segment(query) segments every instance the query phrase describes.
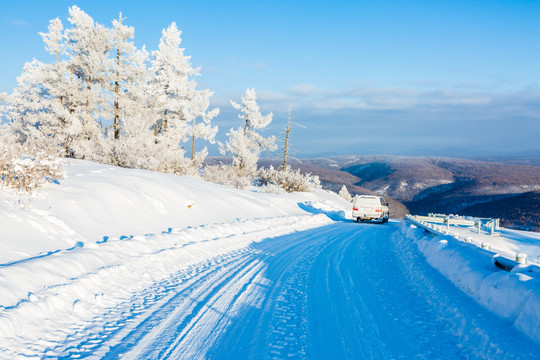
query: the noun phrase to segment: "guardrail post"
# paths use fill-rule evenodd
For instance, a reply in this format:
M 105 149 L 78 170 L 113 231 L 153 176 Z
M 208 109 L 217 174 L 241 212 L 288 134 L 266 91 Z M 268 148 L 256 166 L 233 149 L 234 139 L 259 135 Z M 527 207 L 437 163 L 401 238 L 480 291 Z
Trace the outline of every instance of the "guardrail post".
M 483 249 L 490 250 L 490 244 L 486 242 L 482 242 L 481 247 Z
M 481 232 L 481 221 L 479 220 L 476 221 L 477 229 L 477 233 L 480 234 Z
M 516 261 L 521 264 L 527 264 L 527 254 L 523 253 L 519 253 L 517 254 L 516 255 Z

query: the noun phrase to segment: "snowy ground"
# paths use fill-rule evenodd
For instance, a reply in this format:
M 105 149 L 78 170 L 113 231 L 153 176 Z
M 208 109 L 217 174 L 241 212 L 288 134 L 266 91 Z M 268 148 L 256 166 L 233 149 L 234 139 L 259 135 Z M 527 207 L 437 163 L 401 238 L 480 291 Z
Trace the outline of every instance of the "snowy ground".
M 523 269 L 512 273 L 501 271 L 475 246 L 452 241 L 450 237 L 435 237 L 402 221 L 383 225 L 354 223 L 347 218 L 350 204 L 324 191 L 306 194 L 262 194 L 252 190 L 240 191 L 194 179 L 112 167 L 74 160 L 67 167 L 67 177 L 59 184 L 51 184 L 29 199 L 6 193 L 0 194 L 0 225 L 3 235 L 0 242 L 0 358 L 120 358 L 125 359 L 232 358 L 315 358 L 534 359 L 540 351 L 540 290 L 538 274 Z M 508 242 L 537 247 L 526 232 Z

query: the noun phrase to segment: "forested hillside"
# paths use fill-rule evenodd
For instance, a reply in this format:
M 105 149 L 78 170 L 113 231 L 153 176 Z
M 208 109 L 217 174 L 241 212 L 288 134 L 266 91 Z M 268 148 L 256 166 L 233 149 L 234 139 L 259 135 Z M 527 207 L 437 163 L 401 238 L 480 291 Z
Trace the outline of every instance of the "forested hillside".
M 351 193 L 374 193 L 384 195 L 403 203 L 411 213 L 426 214 L 430 212 L 443 213 L 456 213 L 476 216 L 501 218 L 504 226 L 525 229 L 538 229 L 540 222 L 540 200 L 538 196 L 540 189 L 540 167 L 473 160 L 435 157 L 411 157 L 387 155 L 357 156 L 348 156 L 301 160 L 293 165 L 317 174 L 321 177 L 323 186 L 333 189 L 339 189 L 344 183 Z

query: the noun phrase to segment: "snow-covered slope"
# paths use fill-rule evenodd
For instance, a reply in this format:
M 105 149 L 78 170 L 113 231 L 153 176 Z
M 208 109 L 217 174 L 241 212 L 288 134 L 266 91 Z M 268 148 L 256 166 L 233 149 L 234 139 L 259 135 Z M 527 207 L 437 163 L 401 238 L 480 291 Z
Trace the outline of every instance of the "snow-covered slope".
M 58 184 L 49 184 L 30 197 L 2 191 L 0 195 L 0 227 L 2 234 L 0 241 L 0 355 L 10 358 L 23 354 L 32 355 L 43 353 L 50 344 L 63 339 L 75 324 L 83 324 L 102 312 L 130 299 L 133 294 L 193 264 L 246 247 L 255 241 L 324 225 L 333 222 L 322 210 L 344 218 L 349 204 L 336 195 L 322 190 L 311 193 L 279 194 L 258 193 L 255 189 L 239 190 L 206 182 L 200 179 L 118 168 L 73 159 L 66 164 L 66 177 Z
M 297 204 L 310 202 L 327 203 L 348 210 L 348 204 L 336 196 L 324 191 L 318 191 L 314 193 L 278 194 L 259 193 L 254 190 L 238 190 L 204 181 L 198 178 L 169 175 L 146 171 L 120 168 L 77 160 L 68 160 L 66 167 L 66 177 L 58 184 L 50 184 L 40 189 L 32 196 L 0 193 L 0 227 L 2 231 L 0 265 L 39 256 L 56 251 L 103 241 L 112 237 L 126 237 L 167 231 L 171 228 L 181 228 L 242 220 L 308 214 Z
M 225 319 L 232 318 L 244 301 L 256 309 L 271 281 L 275 289 L 289 281 L 281 266 L 289 267 L 296 280 L 305 281 L 318 252 L 327 249 L 327 256 L 339 255 L 332 263 L 340 264 L 342 242 L 374 251 L 383 243 L 390 249 L 401 243 L 406 247 L 393 254 L 407 263 L 410 245 L 416 244 L 431 265 L 484 307 L 497 314 L 538 343 L 540 339 L 538 331 L 540 300 L 537 274 L 501 273 L 477 254 L 477 249 L 462 251 L 449 240 L 444 242 L 406 224 L 353 224 L 350 218 L 350 204 L 336 195 L 322 190 L 311 193 L 276 194 L 262 193 L 256 189 L 238 190 L 206 182 L 201 179 L 126 169 L 73 160 L 66 163 L 66 176 L 57 184 L 49 184 L 29 197 L 3 191 L 0 195 L 0 359 L 61 356 L 68 358 L 73 354 L 91 354 L 96 358 L 109 353 L 111 344 L 126 345 L 125 351 L 140 351 L 122 343 L 136 327 L 140 337 L 150 336 L 145 318 L 159 323 L 162 311 L 182 311 L 176 302 L 196 313 L 220 303 L 224 312 L 215 311 Z M 530 254 L 540 254 L 535 239 L 516 232 L 511 240 L 497 239 L 511 251 L 523 245 L 529 246 Z M 367 260 L 356 257 L 359 251 L 352 251 L 354 273 L 370 278 L 369 271 L 357 271 Z M 262 270 L 274 266 L 282 279 L 273 279 Z M 189 335 L 206 334 L 218 336 L 219 328 L 208 328 Z M 305 233 L 291 234 L 329 224 L 334 220 L 347 221 Z M 187 312 L 181 315 L 190 323 L 199 321 Z M 330 304 L 339 313 L 348 313 L 348 309 Z M 355 296 L 363 296 L 360 288 L 350 287 Z M 218 296 L 226 292 L 229 300 L 220 302 Z M 191 331 L 187 322 L 180 325 L 185 333 Z M 384 276 L 387 267 L 384 263 L 377 271 Z M 414 278 L 413 268 L 403 276 Z M 296 261 L 305 272 L 296 272 Z M 295 259 L 285 265 L 282 259 Z M 276 253 L 283 256 L 270 261 Z M 201 296 L 193 299 L 190 291 Z M 230 286 L 238 291 L 227 292 Z M 302 238 L 301 246 L 294 246 Z M 175 305 L 167 305 L 172 298 Z

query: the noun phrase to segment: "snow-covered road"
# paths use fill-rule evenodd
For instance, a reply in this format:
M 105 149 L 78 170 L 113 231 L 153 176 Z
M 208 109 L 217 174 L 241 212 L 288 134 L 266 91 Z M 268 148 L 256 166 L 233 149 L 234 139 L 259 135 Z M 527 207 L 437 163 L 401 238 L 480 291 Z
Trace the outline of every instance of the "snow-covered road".
M 537 359 L 540 349 L 507 322 L 486 310 L 454 286 L 427 263 L 415 244 L 405 239 L 395 222 L 384 225 L 338 222 L 322 227 L 264 240 L 183 269 L 174 276 L 136 294 L 127 308 L 113 310 L 83 325 L 61 345 L 47 350 L 47 356 L 69 358 L 73 357 L 139 359 L 247 358 L 390 359 L 485 359 Z

